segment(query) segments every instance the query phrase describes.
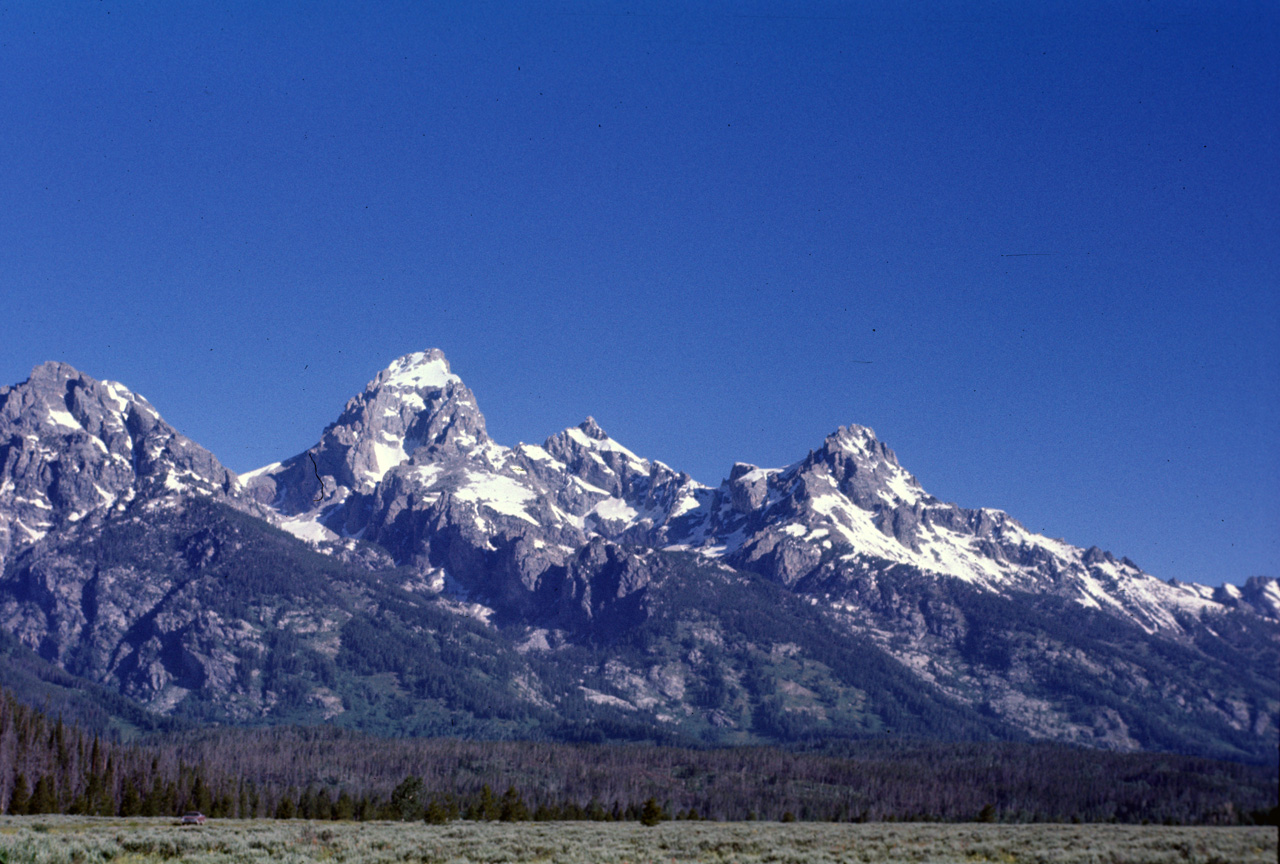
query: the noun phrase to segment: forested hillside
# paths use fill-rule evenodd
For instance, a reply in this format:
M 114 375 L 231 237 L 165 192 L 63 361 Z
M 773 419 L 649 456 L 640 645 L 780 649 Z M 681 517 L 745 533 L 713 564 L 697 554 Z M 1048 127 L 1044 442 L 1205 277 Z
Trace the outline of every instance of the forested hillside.
M 196 808 L 216 818 L 403 819 L 641 819 L 650 800 L 650 815 L 684 818 L 850 821 L 1144 821 L 1183 824 L 1251 824 L 1276 820 L 1274 769 L 1168 755 L 1103 753 L 1045 744 L 944 744 L 883 740 L 807 750 L 769 748 L 697 749 L 652 746 L 469 741 L 457 739 L 381 739 L 333 729 L 206 730 L 171 733 L 130 744 L 111 741 L 22 704 L 8 691 L 0 693 L 0 805 L 10 814 L 170 815 Z

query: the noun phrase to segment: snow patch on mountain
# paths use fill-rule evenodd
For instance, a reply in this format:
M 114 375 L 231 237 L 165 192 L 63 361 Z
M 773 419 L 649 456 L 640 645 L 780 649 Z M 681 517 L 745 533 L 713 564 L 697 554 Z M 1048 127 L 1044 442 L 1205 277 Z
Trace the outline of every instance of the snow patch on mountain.
M 313 544 L 335 541 L 339 539 L 337 534 L 320 523 L 308 518 L 296 518 L 280 521 L 279 527 L 296 537 Z
M 426 388 L 442 389 L 451 383 L 462 383 L 461 378 L 451 373 L 447 362 L 442 353 L 427 351 L 408 354 L 394 361 L 385 371 L 382 386 L 389 387 L 404 387 L 416 390 Z
M 521 519 L 536 526 L 539 522 L 526 510 L 526 505 L 535 500 L 538 495 L 514 479 L 498 475 L 475 472 L 466 472 L 464 484 L 453 493 L 455 500 L 481 504 L 497 513 Z

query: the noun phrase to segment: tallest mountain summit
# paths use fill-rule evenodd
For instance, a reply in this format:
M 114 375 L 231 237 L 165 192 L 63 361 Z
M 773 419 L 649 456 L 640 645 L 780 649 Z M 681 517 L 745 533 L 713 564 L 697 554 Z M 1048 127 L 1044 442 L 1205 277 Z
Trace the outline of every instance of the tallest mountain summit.
M 447 359 L 441 349 L 431 349 L 426 351 L 410 353 L 400 357 L 379 373 L 370 383 L 370 388 L 393 387 L 420 389 L 442 389 L 450 384 L 462 384 L 462 379 L 452 373 Z
M 488 442 L 484 419 L 472 393 L 452 371 L 442 351 L 433 349 L 404 355 L 379 372 L 358 395 L 351 398 L 338 418 L 324 430 L 318 443 L 290 459 L 248 473 L 244 479 L 257 498 L 288 516 L 330 514 L 352 494 L 371 494 L 390 469 L 409 461 L 421 447 L 425 454 L 457 454 Z

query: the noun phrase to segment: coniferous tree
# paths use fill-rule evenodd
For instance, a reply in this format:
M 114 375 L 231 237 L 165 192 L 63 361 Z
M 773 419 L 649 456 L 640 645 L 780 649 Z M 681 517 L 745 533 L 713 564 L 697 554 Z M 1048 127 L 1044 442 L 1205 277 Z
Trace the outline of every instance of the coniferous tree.
M 502 797 L 499 808 L 499 820 L 504 822 L 525 821 L 529 820 L 529 811 L 522 798 L 514 786 L 510 785 Z
M 29 811 L 30 794 L 26 778 L 22 773 L 18 773 L 15 779 L 13 791 L 10 798 L 8 812 L 14 815 L 26 815 Z
M 712 815 L 736 820 L 788 810 L 799 820 L 975 820 L 989 801 L 1000 800 L 986 815 L 996 821 L 1103 821 L 1187 824 L 1259 823 L 1274 805 L 1274 782 L 1249 767 L 1166 755 L 1066 751 L 1045 744 L 969 743 L 912 746 L 885 741 L 832 745 L 819 751 L 787 752 L 772 748 L 731 751 L 654 750 L 641 760 L 614 750 L 543 743 L 437 741 L 356 741 L 345 732 L 304 732 L 285 728 L 176 734 L 162 744 L 122 744 L 52 720 L 0 693 L 0 775 L 12 778 L 0 795 L 12 814 L 29 808 L 33 781 L 47 778 L 36 808 L 58 811 L 167 815 L 211 798 L 208 815 L 270 815 L 287 788 L 298 804 L 298 790 L 312 790 L 305 809 L 312 817 L 341 815 L 331 795 L 345 792 L 354 812 L 365 798 L 364 817 L 401 818 L 383 797 L 404 775 L 404 765 L 416 765 L 441 804 L 458 802 L 443 791 L 457 791 L 469 818 L 512 818 L 501 797 L 480 791 L 481 780 L 500 771 L 521 778 L 529 798 L 520 797 L 538 819 L 600 819 L 605 805 L 613 808 L 604 818 L 639 818 L 643 799 L 662 793 L 684 820 Z M 676 784 L 657 783 L 635 767 L 654 763 Z M 324 786 L 331 773 L 344 777 L 342 790 Z M 460 775 L 452 773 L 461 760 L 471 769 Z M 334 772 L 317 770 L 331 760 Z M 410 818 L 424 818 L 425 805 Z
M 93 808 L 102 792 L 103 781 L 100 775 L 90 772 L 83 780 L 81 790 L 72 806 L 72 812 L 88 814 L 94 812 Z M 76 810 L 77 805 L 81 808 Z
M 475 821 L 491 821 L 499 817 L 500 811 L 499 803 L 490 786 L 486 783 L 482 787 L 478 796 L 468 809 L 466 818 Z
M 394 812 L 394 817 L 402 821 L 415 821 L 422 816 L 422 806 L 421 799 L 424 787 L 422 779 L 416 776 L 408 776 L 393 790 L 390 802 L 390 809 Z
M 141 816 L 152 817 L 159 816 L 162 811 L 161 801 L 163 794 L 163 790 L 162 783 L 159 777 L 153 775 L 153 780 L 151 789 L 147 793 L 143 802 Z
M 426 808 L 424 819 L 429 824 L 438 825 L 445 824 L 449 821 L 448 812 L 443 802 L 438 797 L 433 796 L 428 804 Z
M 142 812 L 142 799 L 132 777 L 126 777 L 124 781 L 120 809 L 120 816 L 139 816 Z
M 333 802 L 326 790 L 322 789 L 316 791 L 312 799 L 312 814 L 311 818 L 319 820 L 331 820 L 333 811 Z
M 72 801 L 67 810 L 67 813 L 73 815 L 85 815 L 91 812 L 88 798 L 84 792 L 80 792 Z
M 114 790 L 114 783 L 103 786 L 97 798 L 93 803 L 94 814 L 102 816 L 113 816 L 117 815 L 118 806 Z
M 642 825 L 649 826 L 654 826 L 665 819 L 666 815 L 654 797 L 650 797 L 644 803 L 640 811 L 639 821 Z
M 211 791 L 201 775 L 197 773 L 188 797 L 188 808 L 197 810 L 208 815 L 213 810 L 213 797 Z
M 234 816 L 234 801 L 232 797 L 229 793 L 224 793 L 215 797 L 209 813 L 209 815 L 219 818 L 228 818 Z
M 351 795 L 344 788 L 339 794 L 334 804 L 331 816 L 332 820 L 343 821 L 349 821 L 355 819 L 355 803 Z
M 66 731 L 61 716 L 59 716 L 50 737 L 51 749 L 56 751 L 58 768 L 65 771 L 70 762 L 70 755 L 66 740 Z
M 274 815 L 274 819 L 291 819 L 295 818 L 296 808 L 295 802 L 290 794 L 286 793 L 280 799 L 275 810 Z
M 55 813 L 58 809 L 58 803 L 52 779 L 47 775 L 42 775 L 38 780 L 33 791 L 28 805 L 27 812 L 33 815 Z

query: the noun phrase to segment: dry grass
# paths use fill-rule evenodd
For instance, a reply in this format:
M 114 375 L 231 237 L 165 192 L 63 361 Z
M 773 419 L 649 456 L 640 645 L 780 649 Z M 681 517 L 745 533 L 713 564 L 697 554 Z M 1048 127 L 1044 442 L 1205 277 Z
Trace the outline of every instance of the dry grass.
M 1038 862 L 1057 864 L 1155 864 L 1159 862 L 1241 864 L 1277 861 L 1277 833 L 1275 828 L 1146 827 L 1121 825 L 1007 825 L 768 823 L 665 823 L 650 829 L 634 823 L 452 823 L 441 827 L 417 823 L 337 823 L 294 821 L 213 821 L 202 827 L 179 827 L 174 820 L 43 816 L 35 817 L 0 817 L 0 862 L 7 864 L 92 864 L 97 861 L 136 864 L 167 861 L 225 864 L 242 861 L 275 864 L 406 862 L 468 864 L 510 862 L 564 862 L 568 864 L 680 864 L 684 862 L 739 862 L 745 864 L 825 864 L 829 862 Z

